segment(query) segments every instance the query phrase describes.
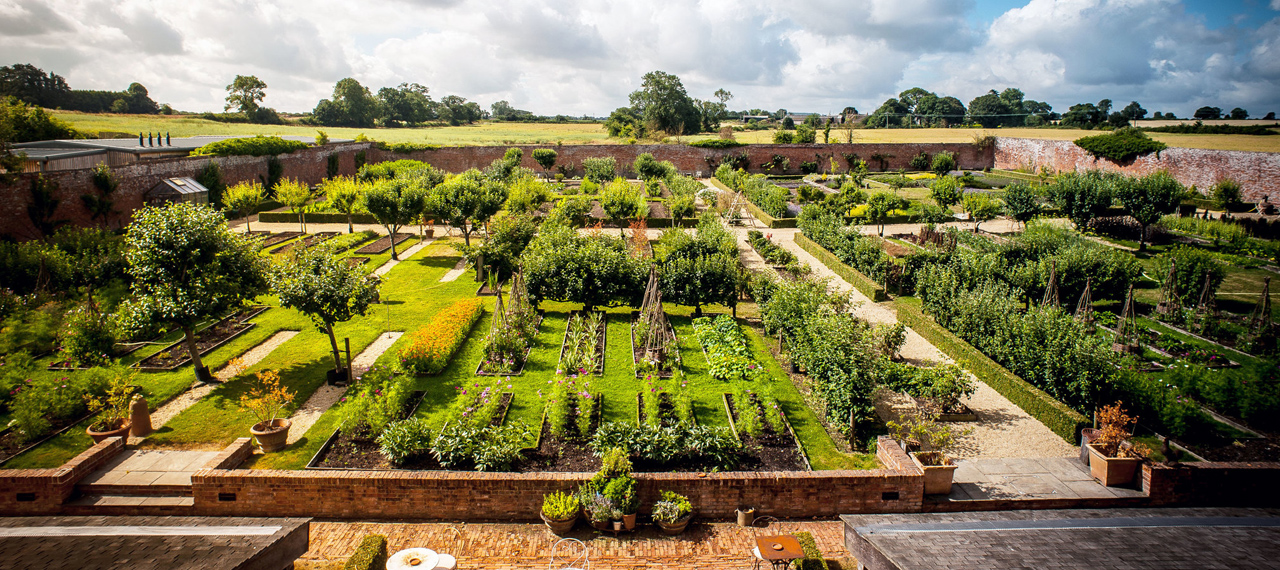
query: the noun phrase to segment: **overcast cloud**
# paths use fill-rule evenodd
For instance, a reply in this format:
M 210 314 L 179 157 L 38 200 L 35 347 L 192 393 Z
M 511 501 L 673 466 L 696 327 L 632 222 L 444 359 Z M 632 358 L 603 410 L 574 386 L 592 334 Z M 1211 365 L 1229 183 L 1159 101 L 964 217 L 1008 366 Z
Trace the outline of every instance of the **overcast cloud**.
M 342 77 L 354 77 L 372 90 L 411 81 L 428 86 L 434 98 L 455 93 L 486 107 L 501 98 L 536 113 L 603 116 L 623 104 L 648 70 L 678 74 L 693 97 L 708 98 L 720 87 L 736 95 L 729 107 L 834 112 L 852 104 L 866 113 L 907 87 L 919 86 L 967 101 L 989 90 L 1013 86 L 1063 112 L 1071 104 L 1107 98 L 1185 116 L 1201 105 L 1245 108 L 1257 117 L 1280 108 L 1280 0 L 1215 2 L 1211 8 L 1236 15 L 1215 28 L 1203 14 L 1177 0 L 1031 0 L 988 21 L 977 20 L 974 0 L 797 0 L 785 3 L 761 0 L 655 0 L 625 3 L 605 0 L 392 0 L 357 2 L 330 0 L 183 0 L 0 0 L 0 64 L 29 63 L 64 76 L 73 88 L 122 90 L 135 80 L 147 86 L 153 99 L 189 111 L 222 110 L 225 87 L 237 74 L 256 75 L 268 84 L 266 105 L 293 112 L 310 110 Z

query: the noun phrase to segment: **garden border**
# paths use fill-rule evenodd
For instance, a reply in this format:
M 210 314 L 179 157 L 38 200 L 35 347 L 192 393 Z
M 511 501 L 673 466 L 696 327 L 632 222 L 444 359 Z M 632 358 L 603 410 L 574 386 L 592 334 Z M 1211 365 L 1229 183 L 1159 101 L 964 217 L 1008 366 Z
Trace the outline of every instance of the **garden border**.
M 956 362 L 1069 443 L 1078 443 L 1081 429 L 1090 425 L 1089 419 L 1000 365 L 972 346 L 938 324 L 920 309 L 918 299 L 901 297 L 892 301 L 899 321 L 915 331 Z
M 604 311 L 597 310 L 592 312 L 597 312 L 602 314 L 602 331 L 601 335 L 603 338 L 600 342 L 600 359 L 599 368 L 591 370 L 591 375 L 599 377 L 603 377 L 607 358 L 607 347 L 608 325 L 609 315 Z M 566 324 L 566 328 L 562 338 L 561 351 L 556 366 L 556 370 L 562 370 L 561 365 L 565 353 L 566 345 L 573 320 L 574 314 L 584 314 L 588 312 L 584 310 L 576 310 L 570 312 Z
M 509 377 L 514 376 L 522 376 L 527 366 L 529 356 L 534 346 L 534 342 L 530 342 L 526 350 L 524 357 L 524 362 L 518 371 L 509 373 L 487 372 L 481 372 L 484 363 L 484 359 L 478 364 L 475 374 L 477 376 L 505 376 Z M 538 320 L 535 326 L 535 330 L 539 330 L 545 318 L 545 311 L 540 309 L 535 312 L 538 316 Z M 472 332 L 468 331 L 468 338 Z
M 800 456 L 803 461 L 807 471 L 814 471 L 804 446 L 796 434 L 784 410 L 779 409 L 779 413 L 788 432 L 795 443 Z M 742 436 L 736 431 L 736 422 L 733 418 L 733 414 L 730 408 L 729 400 L 733 395 L 727 392 L 722 394 L 722 399 L 731 429 L 738 440 L 742 442 Z
M 244 309 L 238 309 L 231 314 L 218 320 L 195 333 L 197 335 L 220 324 L 233 316 L 241 310 L 249 310 L 248 314 L 241 319 L 240 323 L 249 325 L 208 348 L 200 351 L 200 356 L 202 357 L 221 347 L 257 326 L 257 323 L 248 323 L 248 320 L 254 318 L 272 307 L 268 305 L 252 305 Z M 145 357 L 130 367 L 141 371 L 162 372 L 170 372 L 192 363 L 192 358 L 189 354 L 188 359 L 169 367 L 142 366 Z M 185 343 L 185 339 L 180 339 L 166 346 L 154 354 L 159 354 L 170 350 Z
M 337 427 L 314 454 L 308 462 L 303 468 L 305 470 L 339 470 L 360 471 L 363 469 L 352 468 L 330 467 L 321 467 L 317 465 L 320 459 L 337 440 L 341 433 L 341 428 Z M 413 406 L 403 419 L 412 418 L 425 397 L 427 391 L 423 390 L 415 390 L 413 394 L 417 394 L 417 398 Z
M 838 259 L 835 255 L 828 250 L 801 233 L 796 233 L 793 239 L 796 244 L 824 264 L 831 270 L 876 303 L 890 300 L 885 288 L 869 277 Z

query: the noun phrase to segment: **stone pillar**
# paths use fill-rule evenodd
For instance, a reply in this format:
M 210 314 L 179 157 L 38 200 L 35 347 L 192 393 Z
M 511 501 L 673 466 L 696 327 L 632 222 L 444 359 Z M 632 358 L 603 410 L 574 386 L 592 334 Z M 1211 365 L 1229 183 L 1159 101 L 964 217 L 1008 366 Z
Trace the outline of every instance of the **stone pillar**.
M 131 424 L 130 435 L 137 437 L 142 437 L 150 434 L 153 430 L 151 423 L 148 403 L 144 396 L 140 395 L 136 395 L 130 405 L 130 418 Z

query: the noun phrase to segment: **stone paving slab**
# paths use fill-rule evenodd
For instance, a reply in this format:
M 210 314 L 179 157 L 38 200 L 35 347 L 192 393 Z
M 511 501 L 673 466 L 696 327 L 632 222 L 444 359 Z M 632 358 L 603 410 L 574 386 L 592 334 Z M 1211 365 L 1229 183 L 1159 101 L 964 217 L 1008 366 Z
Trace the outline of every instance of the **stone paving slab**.
M 99 485 L 124 486 L 173 485 L 190 485 L 190 476 L 219 454 L 214 451 L 180 451 L 127 449 L 110 461 L 101 469 L 89 475 L 80 482 L 80 486 Z
M 998 570 L 1008 568 L 1078 568 L 1173 569 L 1276 568 L 1280 555 L 1280 509 L 1206 509 L 1098 509 L 843 516 L 846 546 L 858 558 L 859 566 L 872 570 L 916 570 L 937 569 L 960 570 Z
M 1074 457 L 1055 458 L 961 459 L 953 476 L 952 493 L 945 498 L 951 501 L 1029 499 L 1129 498 L 1146 496 L 1136 488 L 1104 487 L 1093 479 L 1087 466 Z
M 82 517 L 13 517 L 0 519 L 0 567 L 16 570 L 58 568 L 176 570 L 183 569 L 276 569 L 285 567 L 307 549 L 309 519 L 266 519 L 244 518 L 86 516 Z

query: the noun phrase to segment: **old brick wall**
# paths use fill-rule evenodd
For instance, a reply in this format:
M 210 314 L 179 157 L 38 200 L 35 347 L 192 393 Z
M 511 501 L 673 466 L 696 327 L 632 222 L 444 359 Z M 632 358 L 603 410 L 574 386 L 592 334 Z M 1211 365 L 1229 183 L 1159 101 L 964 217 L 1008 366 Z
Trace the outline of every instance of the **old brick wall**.
M 770 161 L 775 154 L 787 157 L 791 163 L 789 173 L 798 175 L 801 162 L 815 161 L 823 171 L 829 167 L 829 159 L 834 156 L 840 169 L 848 168 L 843 154 L 855 154 L 874 170 L 879 169 L 879 162 L 871 159 L 876 155 L 886 157 L 886 170 L 907 168 L 911 157 L 923 152 L 933 155 L 943 151 L 955 153 L 959 167 L 967 169 L 981 169 L 993 165 L 993 147 L 979 148 L 971 144 L 835 144 L 749 145 L 731 149 L 706 149 L 676 144 L 638 145 L 519 145 L 484 147 L 448 147 L 404 153 L 375 150 L 369 154 L 370 162 L 403 159 L 421 160 L 451 172 L 459 172 L 471 168 L 481 168 L 502 157 L 507 148 L 515 147 L 524 150 L 522 165 L 538 172 L 542 168 L 532 159 L 532 150 L 539 148 L 550 148 L 558 152 L 557 165 L 574 164 L 576 173 L 580 174 L 583 160 L 587 158 L 613 156 L 617 161 L 620 173 L 630 175 L 632 162 L 642 153 L 650 153 L 658 160 L 669 160 L 682 172 L 689 174 L 700 172 L 709 177 L 724 155 L 747 153 L 752 172 L 762 172 L 760 165 Z
M 1098 169 L 1122 172 L 1132 175 L 1144 175 L 1160 170 L 1166 170 L 1186 186 L 1195 185 L 1202 192 L 1207 192 L 1212 185 L 1223 178 L 1231 178 L 1242 184 L 1245 202 L 1255 202 L 1268 195 L 1273 203 L 1280 197 L 1280 153 L 1235 151 L 1183 148 L 1169 148 L 1161 152 L 1158 157 L 1153 153 L 1136 158 L 1131 163 L 1119 164 L 1106 159 L 1097 159 L 1070 141 L 1060 141 L 1001 137 L 996 140 L 993 167 L 1003 169 L 1029 168 L 1036 171 L 1043 167 L 1056 171 L 1078 171 Z
M 289 471 L 204 469 L 192 476 L 196 512 L 201 515 L 270 516 L 310 516 L 344 518 L 487 520 L 537 520 L 543 495 L 558 490 L 572 490 L 592 474 L 552 473 L 500 473 L 376 471 Z M 664 489 L 687 495 L 701 517 L 730 518 L 739 507 L 756 507 L 758 515 L 785 517 L 834 516 L 843 513 L 919 512 L 922 503 L 923 479 L 919 470 L 884 469 L 863 471 L 782 472 L 761 473 L 645 473 L 636 475 L 642 504 L 647 509 Z M 900 448 L 886 437 L 881 455 L 910 463 Z
M 1152 505 L 1280 507 L 1280 497 L 1274 491 L 1276 483 L 1280 481 L 1280 463 L 1270 462 L 1197 462 L 1182 464 L 1176 467 L 1148 464 L 1142 466 L 1142 489 L 1149 493 Z
M 75 485 L 82 479 L 98 469 L 124 450 L 124 438 L 112 438 L 95 445 L 59 467 L 52 469 L 34 469 L 0 470 L 0 515 L 12 516 L 23 515 L 56 514 L 71 495 Z

